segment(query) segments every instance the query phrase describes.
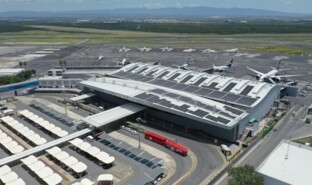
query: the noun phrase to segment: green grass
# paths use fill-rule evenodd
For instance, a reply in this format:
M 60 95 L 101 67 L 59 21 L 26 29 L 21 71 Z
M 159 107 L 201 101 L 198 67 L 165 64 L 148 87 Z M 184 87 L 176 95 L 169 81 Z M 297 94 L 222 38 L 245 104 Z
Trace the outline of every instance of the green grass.
M 283 54 L 303 55 L 311 55 L 312 53 L 312 51 L 308 49 L 295 47 L 293 46 L 285 46 L 281 45 L 279 46 L 275 46 L 261 47 L 247 48 L 247 50 L 255 51 L 260 52 L 278 53 Z

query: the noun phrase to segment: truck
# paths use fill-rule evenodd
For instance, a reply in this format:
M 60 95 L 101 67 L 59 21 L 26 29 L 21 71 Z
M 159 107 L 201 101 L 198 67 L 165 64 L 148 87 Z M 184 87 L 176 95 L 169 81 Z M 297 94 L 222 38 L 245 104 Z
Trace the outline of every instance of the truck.
M 150 131 L 146 131 L 148 132 L 145 132 L 144 138 L 159 144 L 164 146 L 169 149 L 183 156 L 187 156 L 188 149 L 185 147 L 171 140 L 170 140 L 164 136 L 160 135 Z

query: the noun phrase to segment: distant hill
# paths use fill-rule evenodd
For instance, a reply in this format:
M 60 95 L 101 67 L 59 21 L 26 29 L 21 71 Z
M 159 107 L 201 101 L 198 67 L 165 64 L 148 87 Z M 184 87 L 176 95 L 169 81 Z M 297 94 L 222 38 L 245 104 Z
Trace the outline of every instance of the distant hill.
M 27 11 L 20 11 L 0 12 L 0 17 L 5 18 L 69 18 L 133 18 L 203 18 L 212 16 L 233 17 L 286 17 L 307 16 L 304 14 L 298 14 L 282 12 L 265 10 L 256 9 L 238 8 L 221 8 L 199 7 L 186 7 L 182 8 L 163 8 L 157 9 L 135 8 L 120 9 L 94 10 L 72 11 L 49 12 Z

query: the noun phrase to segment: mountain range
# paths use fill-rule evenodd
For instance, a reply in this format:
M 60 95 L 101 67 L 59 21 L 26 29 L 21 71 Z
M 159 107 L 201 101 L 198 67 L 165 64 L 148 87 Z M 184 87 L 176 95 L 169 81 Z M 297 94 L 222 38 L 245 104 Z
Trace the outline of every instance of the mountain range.
M 0 17 L 5 18 L 203 18 L 215 16 L 228 17 L 293 17 L 312 16 L 308 14 L 300 14 L 283 12 L 266 10 L 257 9 L 239 8 L 222 8 L 200 7 L 185 7 L 183 8 L 161 8 L 157 9 L 137 8 L 112 9 L 100 10 L 87 10 L 65 11 L 46 12 L 34 11 L 18 11 L 0 12 Z

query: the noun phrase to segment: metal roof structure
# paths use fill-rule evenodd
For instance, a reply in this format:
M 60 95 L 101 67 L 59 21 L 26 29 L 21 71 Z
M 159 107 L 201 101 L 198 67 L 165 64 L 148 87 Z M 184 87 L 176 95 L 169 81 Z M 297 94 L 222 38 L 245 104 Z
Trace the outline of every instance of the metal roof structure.
M 85 122 L 95 127 L 100 127 L 112 122 L 123 118 L 134 114 L 139 112 L 145 109 L 144 107 L 134 104 L 130 103 L 117 107 L 114 108 L 88 117 L 81 119 Z
M 246 111 L 235 108 L 216 101 L 211 100 L 185 92 L 167 88 L 161 88 L 154 85 L 141 82 L 135 82 L 130 80 L 111 78 L 94 78 L 87 81 L 80 82 L 85 86 L 98 91 L 110 94 L 137 103 L 158 109 L 164 110 L 168 112 L 183 116 L 203 122 L 225 128 L 230 128 L 236 124 L 240 119 L 248 115 Z M 84 121 L 95 125 L 97 124 L 90 121 L 90 117 L 84 119 Z M 96 118 L 96 120 L 108 120 L 105 111 L 104 113 L 105 119 Z M 117 115 L 121 114 L 119 111 Z
M 71 100 L 75 102 L 85 99 L 95 96 L 93 93 L 87 93 L 89 94 L 85 94 L 78 96 L 70 98 Z
M 163 87 L 169 87 L 169 88 L 194 94 L 203 97 L 210 99 L 229 103 L 248 108 L 253 107 L 262 100 L 274 86 L 270 84 L 235 78 L 209 74 L 203 72 L 187 71 L 173 68 L 141 63 L 132 63 L 111 74 L 110 75 L 115 77 L 148 83 Z
M 13 68 L 11 69 L 0 69 L 0 76 L 13 75 L 19 74 L 20 73 L 24 71 L 24 69 L 22 68 Z
M 256 170 L 259 173 L 265 175 L 265 184 L 275 184 L 278 180 L 279 184 L 288 184 L 305 185 L 311 183 L 310 170 L 311 165 L 312 167 L 312 149 L 311 147 L 289 141 L 283 140 L 271 153 Z

